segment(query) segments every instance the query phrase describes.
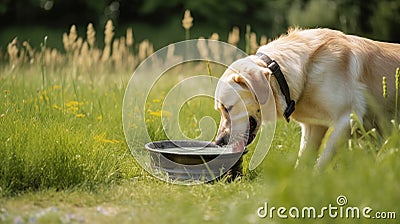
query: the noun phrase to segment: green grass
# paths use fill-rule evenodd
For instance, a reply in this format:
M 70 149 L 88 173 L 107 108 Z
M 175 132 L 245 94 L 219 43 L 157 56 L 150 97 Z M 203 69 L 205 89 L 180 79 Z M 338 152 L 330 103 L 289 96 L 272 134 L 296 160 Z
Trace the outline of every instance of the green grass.
M 111 182 L 120 178 L 119 176 L 127 174 L 121 171 L 125 165 L 125 160 L 130 159 L 130 154 L 125 145 L 124 138 L 121 128 L 121 105 L 113 103 L 122 100 L 124 89 L 123 83 L 116 82 L 108 86 L 104 84 L 84 83 L 88 80 L 70 79 L 68 74 L 50 74 L 47 85 L 43 89 L 40 71 L 34 68 L 21 70 L 8 74 L 4 71 L 1 75 L 2 84 L 0 88 L 2 101 L 0 108 L 2 116 L 0 123 L 2 131 L 0 137 L 0 155 L 1 161 L 0 176 L 0 195 L 14 194 L 22 191 L 54 188 L 60 190 L 80 186 L 91 189 L 97 184 Z
M 38 66 L 27 67 L 11 71 L 6 68 L 2 69 L 0 75 L 0 184 L 0 222 L 13 223 L 20 221 L 38 223 L 107 223 L 111 222 L 128 223 L 288 223 L 300 222 L 309 223 L 309 219 L 279 219 L 275 213 L 274 218 L 259 219 L 256 210 L 266 202 L 273 207 L 313 206 L 319 209 L 330 204 L 337 206 L 336 199 L 339 195 L 346 195 L 349 206 L 370 207 L 375 211 L 394 211 L 399 217 L 400 185 L 400 127 L 388 127 L 389 135 L 377 141 L 371 137 L 353 138 L 351 150 L 342 148 L 328 169 L 318 173 L 310 166 L 294 169 L 300 138 L 300 129 L 293 121 L 289 124 L 279 121 L 272 148 L 264 161 L 254 172 L 246 171 L 242 178 L 230 183 L 222 182 L 193 186 L 172 185 L 156 179 L 142 169 L 131 155 L 126 144 L 122 128 L 121 114 L 123 95 L 132 71 L 120 71 L 110 74 L 97 74 L 96 79 L 87 74 L 77 74 L 68 66 L 46 73 L 46 84 L 42 88 L 42 74 Z M 199 134 L 196 123 L 207 111 L 202 110 L 198 113 L 195 107 L 212 108 L 211 100 L 200 100 L 185 108 L 181 112 L 192 116 L 183 116 L 179 121 L 190 129 L 184 130 L 189 135 L 195 136 Z M 325 219 L 310 220 L 319 223 L 383 223 L 383 220 L 362 219 L 330 219 L 327 214 Z M 148 120 L 154 138 L 163 139 L 163 131 L 154 131 L 159 127 L 157 118 Z M 155 91 L 151 98 L 162 99 L 164 93 Z M 250 152 L 245 158 L 245 168 L 251 156 Z M 157 111 L 158 105 L 149 105 L 150 109 Z M 214 117 L 219 115 L 209 111 Z M 393 223 L 397 220 L 384 220 Z

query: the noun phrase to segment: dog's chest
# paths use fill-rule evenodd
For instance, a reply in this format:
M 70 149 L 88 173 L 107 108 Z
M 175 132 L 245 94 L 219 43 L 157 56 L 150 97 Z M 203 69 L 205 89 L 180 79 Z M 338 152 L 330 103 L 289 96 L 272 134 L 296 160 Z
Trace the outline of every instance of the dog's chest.
M 321 109 L 319 105 L 311 104 L 307 104 L 307 106 L 304 106 L 300 104 L 298 104 L 295 111 L 292 116 L 295 120 L 301 123 L 316 124 L 320 125 L 329 126 L 333 123 L 333 120 L 330 115 L 326 110 Z

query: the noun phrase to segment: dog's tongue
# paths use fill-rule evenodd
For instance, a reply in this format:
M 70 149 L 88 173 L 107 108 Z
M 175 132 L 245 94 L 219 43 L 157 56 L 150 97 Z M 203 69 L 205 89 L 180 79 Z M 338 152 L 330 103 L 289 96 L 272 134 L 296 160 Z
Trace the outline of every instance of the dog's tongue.
M 232 145 L 232 151 L 235 152 L 243 152 L 245 148 L 245 142 L 243 141 L 239 141 L 235 143 Z

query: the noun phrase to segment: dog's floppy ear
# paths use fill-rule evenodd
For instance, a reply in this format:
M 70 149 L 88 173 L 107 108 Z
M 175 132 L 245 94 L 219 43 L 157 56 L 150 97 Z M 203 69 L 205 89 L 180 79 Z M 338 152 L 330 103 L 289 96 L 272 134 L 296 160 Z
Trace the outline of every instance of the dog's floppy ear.
M 267 79 L 270 75 L 270 71 L 267 69 L 259 68 L 261 69 L 257 72 L 243 72 L 239 74 L 235 74 L 233 77 L 233 81 L 240 84 L 241 83 L 245 84 L 248 87 L 255 97 L 259 104 L 263 105 L 267 102 L 269 91 L 268 87 L 269 83 Z

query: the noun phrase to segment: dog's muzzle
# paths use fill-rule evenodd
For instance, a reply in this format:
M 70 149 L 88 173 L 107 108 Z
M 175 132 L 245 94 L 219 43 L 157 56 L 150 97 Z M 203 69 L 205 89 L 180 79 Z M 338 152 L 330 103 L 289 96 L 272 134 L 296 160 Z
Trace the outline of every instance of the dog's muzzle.
M 257 132 L 257 122 L 255 118 L 251 116 L 249 118 L 249 125 L 248 138 L 246 146 L 247 145 L 248 145 L 252 143 L 256 136 Z
M 215 144 L 219 146 L 223 146 L 228 144 L 230 136 L 229 134 L 225 134 L 222 136 L 217 136 L 215 140 Z
M 257 125 L 258 125 L 256 120 L 254 117 L 250 116 L 249 119 L 249 126 L 246 134 L 247 138 L 247 142 L 246 145 L 248 145 L 252 143 L 255 138 L 257 134 Z M 219 145 L 220 146 L 229 145 L 230 135 L 231 134 L 225 133 L 222 134 L 218 135 L 215 140 L 215 144 Z

